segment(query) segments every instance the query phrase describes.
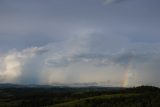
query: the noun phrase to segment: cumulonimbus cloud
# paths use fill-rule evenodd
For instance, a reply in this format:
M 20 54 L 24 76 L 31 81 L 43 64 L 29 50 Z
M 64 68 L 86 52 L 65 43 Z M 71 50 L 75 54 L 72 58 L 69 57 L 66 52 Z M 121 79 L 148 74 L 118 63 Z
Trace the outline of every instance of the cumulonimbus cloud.
M 32 48 L 28 48 L 21 51 L 14 50 L 9 52 L 10 53 L 5 54 L 4 56 L 0 58 L 0 62 L 2 66 L 0 68 L 0 82 L 9 83 L 7 82 L 12 83 L 16 83 L 18 78 L 22 75 L 23 68 L 26 61 L 33 57 L 35 55 L 39 55 L 44 53 L 48 51 L 45 48 L 41 47 L 30 47 Z

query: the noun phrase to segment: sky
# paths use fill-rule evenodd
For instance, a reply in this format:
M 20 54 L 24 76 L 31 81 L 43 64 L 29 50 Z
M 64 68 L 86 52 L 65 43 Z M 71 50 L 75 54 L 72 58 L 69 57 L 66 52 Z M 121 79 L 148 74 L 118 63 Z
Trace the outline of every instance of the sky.
M 144 85 L 160 86 L 160 11 L 160 0 L 0 0 L 0 83 L 31 84 L 56 84 L 71 85 L 76 84 L 80 85 L 84 84 L 100 86 L 121 86 L 126 87 Z

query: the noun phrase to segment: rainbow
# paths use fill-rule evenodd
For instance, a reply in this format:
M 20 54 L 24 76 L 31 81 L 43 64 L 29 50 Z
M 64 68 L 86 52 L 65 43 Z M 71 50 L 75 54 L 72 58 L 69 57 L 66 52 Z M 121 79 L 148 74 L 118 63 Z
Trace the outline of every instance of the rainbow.
M 122 81 L 122 87 L 127 87 L 129 83 L 130 72 L 132 64 L 130 62 L 125 69 Z

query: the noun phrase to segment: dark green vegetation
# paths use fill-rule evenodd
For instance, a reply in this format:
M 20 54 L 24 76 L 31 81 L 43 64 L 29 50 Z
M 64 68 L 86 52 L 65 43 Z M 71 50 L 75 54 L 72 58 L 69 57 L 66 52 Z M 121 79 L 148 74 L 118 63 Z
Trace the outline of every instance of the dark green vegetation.
M 59 87 L 39 86 L 30 87 L 20 86 L 5 86 L 5 88 L 0 86 L 0 107 L 160 107 L 160 89 L 155 87 L 145 86 L 138 87 L 134 88 L 113 88 L 93 87 L 79 88 Z

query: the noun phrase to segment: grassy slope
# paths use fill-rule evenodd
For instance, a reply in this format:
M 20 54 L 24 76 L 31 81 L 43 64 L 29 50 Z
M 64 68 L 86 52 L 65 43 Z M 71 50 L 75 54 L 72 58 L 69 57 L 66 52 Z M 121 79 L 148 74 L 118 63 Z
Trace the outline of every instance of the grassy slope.
M 158 94 L 157 96 L 151 95 L 152 93 L 141 94 L 133 93 L 130 93 L 126 94 L 120 94 L 106 95 L 102 95 L 93 97 L 85 98 L 82 99 L 69 102 L 58 104 L 51 106 L 49 107 L 160 107 L 160 103 L 158 103 L 160 99 L 160 97 Z M 154 100 L 153 98 L 154 96 Z
M 137 97 L 141 95 L 139 94 L 135 94 L 131 93 L 133 94 L 122 94 L 108 95 L 103 95 L 91 97 L 85 98 L 82 99 L 69 102 L 58 104 L 51 106 L 49 107 L 74 107 L 78 105 L 80 106 L 84 106 L 87 107 L 93 105 L 90 103 L 101 103 L 109 101 L 113 99 L 119 99 L 133 97 Z

